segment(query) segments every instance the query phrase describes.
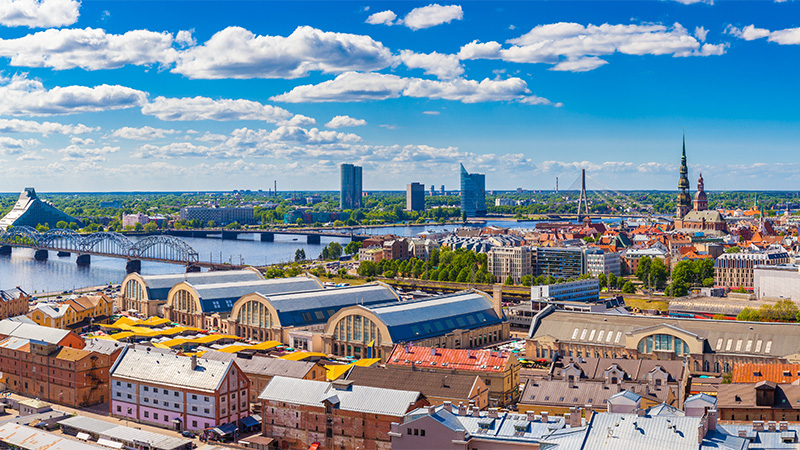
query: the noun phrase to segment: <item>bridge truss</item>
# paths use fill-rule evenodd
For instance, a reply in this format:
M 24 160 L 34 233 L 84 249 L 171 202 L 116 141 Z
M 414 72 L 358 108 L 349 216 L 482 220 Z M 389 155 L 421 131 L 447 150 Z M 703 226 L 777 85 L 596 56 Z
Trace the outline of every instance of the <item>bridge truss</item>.
M 166 235 L 158 235 L 150 236 L 135 242 L 123 235 L 115 232 L 101 232 L 83 235 L 67 229 L 54 229 L 41 233 L 29 226 L 20 226 L 11 228 L 0 234 L 0 244 L 30 247 L 40 250 L 47 250 L 125 258 L 131 260 L 139 259 L 190 264 L 195 264 L 199 262 L 199 257 L 197 252 L 185 242 L 175 237 Z

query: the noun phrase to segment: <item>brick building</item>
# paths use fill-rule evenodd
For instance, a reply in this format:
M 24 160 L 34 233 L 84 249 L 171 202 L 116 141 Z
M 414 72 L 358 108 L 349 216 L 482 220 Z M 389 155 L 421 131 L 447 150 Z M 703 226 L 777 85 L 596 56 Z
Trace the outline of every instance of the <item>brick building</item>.
M 0 320 L 26 314 L 28 311 L 28 302 L 29 298 L 28 294 L 18 287 L 17 288 L 4 290 L 0 290 Z
M 109 399 L 109 370 L 123 348 L 120 344 L 111 342 L 91 343 L 82 349 L 61 345 L 48 338 L 52 329 L 45 327 L 31 326 L 40 330 L 31 329 L 28 337 L 6 337 L 0 341 L 0 367 L 2 367 L 2 381 L 10 391 L 77 408 L 102 403 Z
M 111 394 L 110 415 L 165 428 L 198 431 L 230 423 L 236 424 L 242 419 L 249 416 L 250 404 L 248 392 L 249 380 L 234 361 L 199 360 L 195 357 L 179 356 L 175 353 L 154 348 L 137 346 L 126 349 L 112 369 L 111 374 Z
M 406 413 L 419 407 L 428 405 L 427 400 L 417 391 L 394 390 L 355 385 L 351 381 L 339 380 L 330 383 L 281 377 L 274 377 L 259 396 L 261 401 L 263 422 L 262 435 L 274 439 L 277 448 L 310 448 L 316 442 L 319 450 L 387 450 L 391 449 L 390 433 L 392 422 L 399 422 Z

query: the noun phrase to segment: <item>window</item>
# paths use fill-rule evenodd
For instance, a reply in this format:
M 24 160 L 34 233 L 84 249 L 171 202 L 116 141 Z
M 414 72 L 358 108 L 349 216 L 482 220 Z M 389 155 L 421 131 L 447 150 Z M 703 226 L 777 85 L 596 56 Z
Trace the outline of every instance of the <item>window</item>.
M 143 400 L 145 403 L 149 403 L 149 398 L 144 398 L 144 400 Z
M 131 388 L 133 386 L 129 383 L 127 383 L 127 388 Z
M 149 391 L 149 387 L 146 386 L 143 388 L 145 392 L 148 392 Z
M 153 416 L 154 420 L 158 420 L 158 413 L 154 413 Z
M 121 392 L 116 392 L 116 396 L 119 397 L 121 397 Z
M 198 396 L 193 394 L 192 396 L 192 400 L 197 400 L 198 397 L 196 397 Z
M 179 392 L 175 391 L 174 394 L 175 397 L 178 397 L 179 396 Z
M 205 396 L 203 397 L 205 398 L 203 398 L 205 402 L 208 402 L 209 401 L 209 397 Z
M 204 413 L 209 414 L 210 412 L 209 408 L 205 408 L 204 411 Z
M 121 412 L 121 406 L 117 405 L 117 412 Z
M 420 436 L 423 437 L 425 436 L 425 431 L 426 430 L 422 429 L 420 431 Z
M 179 404 L 177 403 L 172 404 L 174 405 L 174 408 L 179 408 Z
M 116 381 L 116 386 L 121 386 L 121 385 L 120 381 Z
M 192 406 L 192 411 L 195 412 L 197 411 L 197 407 L 196 406 Z
M 195 428 L 197 427 L 197 421 L 192 421 L 192 427 Z
M 149 412 L 145 411 L 144 413 L 144 417 L 147 418 L 149 418 Z
M 130 399 L 132 398 L 131 394 L 127 394 L 127 398 Z

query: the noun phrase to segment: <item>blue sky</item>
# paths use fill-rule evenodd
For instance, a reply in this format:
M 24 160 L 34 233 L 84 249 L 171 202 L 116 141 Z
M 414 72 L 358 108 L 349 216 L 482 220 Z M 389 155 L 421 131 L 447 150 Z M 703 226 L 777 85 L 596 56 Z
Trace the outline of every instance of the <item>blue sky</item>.
M 13 192 L 30 185 L 44 191 L 189 190 L 267 189 L 276 178 L 280 190 L 338 188 L 338 163 L 363 164 L 365 190 L 401 190 L 411 180 L 457 188 L 459 161 L 471 171 L 486 173 L 488 189 L 551 189 L 557 176 L 562 188 L 570 186 L 584 167 L 592 178 L 613 189 L 675 189 L 682 131 L 685 127 L 691 180 L 702 170 L 708 189 L 796 189 L 800 137 L 797 77 L 800 49 L 800 1 L 631 1 L 441 2 L 176 2 L 152 1 L 0 0 L 0 191 Z

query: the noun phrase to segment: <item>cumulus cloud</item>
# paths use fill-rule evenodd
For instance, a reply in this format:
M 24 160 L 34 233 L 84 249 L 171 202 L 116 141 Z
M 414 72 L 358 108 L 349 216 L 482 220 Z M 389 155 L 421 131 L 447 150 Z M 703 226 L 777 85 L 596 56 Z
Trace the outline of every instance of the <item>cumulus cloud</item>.
M 405 16 L 402 22 L 405 26 L 413 30 L 428 28 L 450 22 L 454 20 L 461 20 L 463 17 L 463 12 L 460 5 L 452 5 L 442 6 L 438 4 L 432 4 L 427 6 L 414 9 Z
M 400 61 L 410 69 L 423 69 L 426 74 L 435 76 L 441 79 L 450 79 L 458 77 L 464 73 L 464 69 L 456 55 L 443 54 L 435 52 L 429 53 L 419 53 L 409 50 L 402 50 L 399 57 Z
M 292 114 L 282 108 L 242 99 L 213 99 L 205 97 L 168 98 L 161 96 L 142 107 L 142 114 L 151 115 L 165 121 L 213 120 L 218 121 L 249 120 L 265 121 L 271 123 L 277 123 L 292 118 Z
M 145 104 L 147 95 L 141 91 L 118 85 L 103 85 L 92 87 L 74 86 L 57 87 L 47 90 L 40 80 L 30 79 L 23 74 L 0 80 L 0 114 L 13 115 L 46 115 L 67 114 L 91 112 L 130 108 Z
M 768 37 L 768 41 L 777 43 L 781 45 L 796 45 L 800 44 L 800 27 L 771 31 L 767 29 L 757 28 L 753 25 L 747 25 L 741 29 L 731 26 L 726 29 L 727 33 L 739 38 L 749 41 Z
M 152 140 L 165 138 L 167 135 L 171 135 L 177 133 L 177 130 L 156 128 L 148 126 L 147 126 L 137 128 L 133 127 L 123 127 L 116 130 L 111 134 L 111 136 L 124 139 L 135 140 Z
M 174 38 L 172 34 L 165 32 L 154 32 L 146 30 L 135 30 L 120 34 L 109 34 L 103 29 L 86 28 L 84 29 L 49 29 L 14 39 L 0 39 L 0 57 L 10 58 L 10 65 L 25 67 L 45 67 L 61 70 L 80 68 L 88 70 L 115 69 L 127 65 L 149 65 L 153 64 L 168 65 L 176 60 L 178 52 L 173 46 Z
M 386 25 L 393 25 L 395 20 L 397 16 L 394 12 L 390 10 L 379 12 L 371 15 L 367 18 L 365 22 L 369 24 L 377 25 L 381 24 Z
M 348 72 L 338 76 L 334 79 L 315 85 L 306 85 L 298 86 L 286 93 L 273 97 L 272 100 L 292 103 L 309 102 L 350 102 L 382 100 L 403 96 L 419 98 L 442 99 L 471 103 L 494 101 L 513 101 L 536 104 L 551 104 L 549 100 L 533 95 L 524 81 L 518 78 L 510 78 L 503 80 L 485 79 L 479 82 L 474 80 L 458 79 L 440 81 L 415 78 L 404 78 L 390 74 Z
M 17 119 L 0 119 L 0 133 L 32 133 L 41 134 L 45 136 L 52 134 L 74 135 L 90 133 L 99 130 L 99 127 L 91 127 L 81 124 L 74 125 L 49 122 L 41 122 Z
M 599 56 L 621 53 L 631 55 L 670 55 L 678 57 L 719 55 L 724 53 L 727 44 L 704 44 L 678 23 L 670 27 L 658 24 L 628 25 L 586 25 L 563 22 L 536 26 L 529 32 L 519 37 L 508 41 L 511 46 L 505 48 L 495 41 L 483 43 L 474 41 L 462 47 L 458 54 L 461 59 L 500 59 L 505 61 L 521 63 L 541 63 L 554 65 L 554 70 L 588 71 L 603 65 Z
M 362 119 L 356 119 L 352 117 L 345 115 L 339 115 L 332 118 L 329 122 L 325 124 L 325 127 L 330 128 L 352 127 L 363 126 L 367 124 L 366 120 Z
M 176 142 L 161 146 L 146 144 L 140 147 L 138 151 L 132 154 L 133 158 L 156 159 L 182 158 L 193 157 L 206 157 L 211 156 L 211 148 L 206 146 L 196 145 L 186 142 Z
M 0 154 L 8 155 L 19 154 L 25 149 L 34 146 L 41 144 L 37 139 L 16 139 L 4 136 L 0 136 Z
M 10 27 L 23 26 L 30 28 L 45 28 L 66 26 L 74 24 L 78 20 L 80 3 L 76 0 L 5 0 L 0 3 L 0 24 Z
M 119 151 L 120 147 L 113 147 L 109 146 L 90 148 L 75 144 L 73 144 L 59 150 L 57 152 L 64 155 L 61 161 L 72 161 L 89 162 L 104 161 L 106 160 L 105 155 Z
M 229 27 L 217 33 L 202 45 L 190 48 L 180 54 L 173 72 L 195 79 L 211 79 L 232 78 L 239 79 L 262 78 L 287 78 L 292 79 L 307 76 L 310 72 L 339 73 L 352 70 L 369 71 L 382 69 L 391 65 L 394 60 L 390 50 L 368 36 L 343 33 L 326 32 L 307 26 L 300 26 L 290 36 L 259 36 L 241 27 Z
M 708 30 L 701 26 L 695 28 L 695 32 L 694 34 L 697 39 L 701 42 L 705 42 L 708 32 Z
M 301 127 L 306 126 L 310 126 L 316 124 L 316 120 L 313 118 L 299 114 L 292 116 L 291 119 L 278 122 L 278 125 L 285 126 L 297 126 Z

